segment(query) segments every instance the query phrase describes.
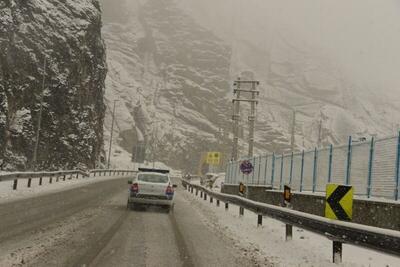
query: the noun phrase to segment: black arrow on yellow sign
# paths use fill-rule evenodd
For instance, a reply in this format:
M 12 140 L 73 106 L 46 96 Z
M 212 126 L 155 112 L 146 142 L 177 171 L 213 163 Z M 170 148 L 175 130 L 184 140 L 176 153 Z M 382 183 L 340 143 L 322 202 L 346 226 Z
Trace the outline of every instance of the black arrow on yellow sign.
M 338 220 L 351 221 L 352 214 L 348 214 L 340 202 L 352 188 L 351 186 L 337 185 L 336 189 L 332 192 L 326 200 L 334 214 Z

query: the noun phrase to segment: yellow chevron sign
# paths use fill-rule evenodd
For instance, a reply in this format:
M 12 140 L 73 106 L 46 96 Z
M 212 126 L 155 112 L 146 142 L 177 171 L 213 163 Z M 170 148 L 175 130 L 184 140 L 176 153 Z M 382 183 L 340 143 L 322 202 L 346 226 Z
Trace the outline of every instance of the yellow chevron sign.
M 221 153 L 219 152 L 208 152 L 207 154 L 206 163 L 210 164 L 211 165 L 219 165 L 221 160 Z
M 332 184 L 327 184 L 326 189 L 326 198 L 325 213 L 325 217 L 332 219 L 348 221 L 352 221 L 353 203 L 353 187 L 351 186 Z

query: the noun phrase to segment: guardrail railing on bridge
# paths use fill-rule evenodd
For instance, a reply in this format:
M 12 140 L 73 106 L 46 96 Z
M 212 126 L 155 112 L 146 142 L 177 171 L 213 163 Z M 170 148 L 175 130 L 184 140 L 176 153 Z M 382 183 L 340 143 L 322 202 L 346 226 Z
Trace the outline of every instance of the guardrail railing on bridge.
M 397 231 L 362 225 L 349 222 L 339 221 L 333 220 L 318 216 L 285 208 L 253 201 L 238 196 L 220 193 L 210 190 L 200 185 L 192 184 L 186 180 L 182 180 L 182 184 L 192 193 L 194 188 L 196 191 L 196 197 L 200 191 L 200 196 L 206 200 L 209 195 L 211 204 L 215 198 L 218 207 L 221 201 L 225 203 L 225 209 L 228 209 L 230 203 L 239 206 L 239 214 L 243 216 L 244 208 L 258 214 L 257 220 L 258 224 L 262 224 L 262 216 L 267 216 L 279 220 L 286 224 L 286 240 L 291 240 L 292 234 L 292 227 L 295 226 L 321 235 L 333 241 L 333 262 L 341 263 L 342 253 L 342 244 L 345 243 L 368 248 L 394 255 L 400 256 L 400 232 Z

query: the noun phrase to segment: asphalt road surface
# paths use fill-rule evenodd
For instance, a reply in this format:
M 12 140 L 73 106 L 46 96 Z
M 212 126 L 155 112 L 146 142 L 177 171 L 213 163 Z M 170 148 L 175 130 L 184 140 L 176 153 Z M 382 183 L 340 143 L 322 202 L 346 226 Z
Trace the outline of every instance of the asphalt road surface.
M 231 244 L 230 240 L 207 225 L 199 213 L 194 211 L 189 201 L 185 200 L 183 189 L 178 188 L 175 198 L 175 210 L 169 214 L 161 208 L 151 207 L 145 210 L 126 210 L 127 191 L 127 178 L 100 182 L 64 191 L 6 203 L 0 204 L 0 266 L 254 266 L 255 263 L 243 256 L 242 252 Z

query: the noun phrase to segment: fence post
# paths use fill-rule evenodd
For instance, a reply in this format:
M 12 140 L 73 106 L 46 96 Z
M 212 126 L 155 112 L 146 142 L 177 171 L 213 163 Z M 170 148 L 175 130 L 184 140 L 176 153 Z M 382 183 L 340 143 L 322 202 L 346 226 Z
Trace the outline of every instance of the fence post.
M 273 187 L 274 180 L 275 166 L 275 155 L 273 152 L 272 157 L 272 164 L 271 179 L 271 186 Z
M 400 133 L 399 131 L 398 139 L 397 150 L 396 167 L 396 180 L 395 197 L 396 202 L 399 198 L 400 182 Z
M 280 184 L 279 189 L 282 190 L 283 175 L 284 165 L 283 163 L 284 159 L 284 155 L 282 152 L 281 161 L 280 180 Z
M 328 172 L 328 183 L 331 183 L 332 175 L 332 171 L 333 155 L 333 145 L 331 144 L 330 146 L 329 155 Z
M 368 174 L 368 178 L 367 193 L 367 197 L 369 198 L 371 197 L 372 175 L 373 166 L 374 154 L 375 140 L 373 136 L 371 139 L 370 150 L 369 159 Z
M 347 167 L 345 184 L 348 185 L 350 184 L 351 167 L 352 149 L 352 136 L 349 136 L 348 146 L 347 161 Z
M 305 153 L 303 149 L 302 154 L 301 166 L 300 179 L 300 190 L 298 191 L 302 192 L 303 188 L 303 184 L 304 172 L 304 161 Z
M 228 161 L 226 169 L 225 182 L 228 183 L 230 170 L 230 164 Z
M 254 156 L 252 160 L 253 165 L 252 178 L 252 184 L 255 184 L 254 177 L 255 179 L 254 175 L 255 177 L 255 167 L 256 161 Z
M 317 148 L 315 148 L 314 153 L 314 157 L 313 174 L 313 179 L 312 192 L 315 192 L 316 188 L 317 171 L 318 157 L 318 152 Z
M 267 185 L 267 173 L 268 159 L 268 155 L 266 154 L 265 166 L 264 179 L 264 184 Z
M 259 166 L 258 171 L 258 179 L 257 183 L 259 186 L 260 182 L 260 178 L 261 166 L 261 154 L 259 157 L 259 164 L 258 168 Z
M 293 168 L 294 154 L 292 150 L 291 156 L 290 171 L 289 178 L 289 182 L 290 186 L 292 184 Z

